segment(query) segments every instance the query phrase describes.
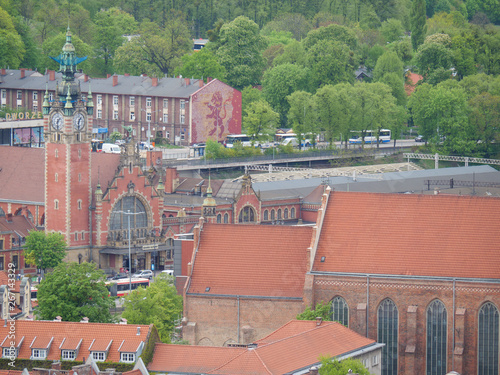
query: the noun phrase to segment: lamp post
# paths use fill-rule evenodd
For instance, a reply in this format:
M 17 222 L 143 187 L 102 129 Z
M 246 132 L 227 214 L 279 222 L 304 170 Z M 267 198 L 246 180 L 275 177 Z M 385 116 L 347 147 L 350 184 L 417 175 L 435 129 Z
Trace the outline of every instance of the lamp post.
M 148 115 L 149 113 L 151 117 L 154 112 L 155 113 L 160 112 L 163 110 L 161 109 L 154 111 L 150 111 L 143 109 L 140 110 L 146 113 L 146 120 L 148 123 L 147 139 L 148 147 L 148 151 L 151 147 L 151 141 L 150 143 L 151 132 L 151 118 L 148 121 Z

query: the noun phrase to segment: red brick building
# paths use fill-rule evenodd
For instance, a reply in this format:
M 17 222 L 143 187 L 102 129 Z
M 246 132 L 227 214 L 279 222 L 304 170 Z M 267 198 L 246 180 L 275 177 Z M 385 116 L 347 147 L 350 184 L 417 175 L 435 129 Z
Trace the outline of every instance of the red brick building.
M 360 334 L 384 344 L 381 363 L 383 374 L 443 374 L 453 370 L 461 374 L 477 373 L 498 374 L 499 366 L 500 246 L 500 199 L 474 196 L 390 194 L 331 192 L 326 189 L 315 228 L 291 227 L 278 235 L 282 243 L 272 243 L 267 228 L 262 226 L 236 226 L 224 231 L 222 226 L 201 226 L 199 245 L 192 259 L 192 271 L 185 290 L 185 330 L 191 343 L 201 345 L 231 342 L 248 343 L 248 333 L 259 335 L 280 326 L 277 319 L 293 319 L 298 311 L 321 302 L 332 302 L 332 317 Z M 268 287 L 266 295 L 290 296 L 288 287 L 296 283 L 295 300 L 262 298 L 258 288 Z M 270 260 L 268 253 L 281 254 L 282 245 L 287 248 L 286 254 Z M 279 283 L 279 279 L 289 280 L 285 287 Z M 302 236 L 310 236 L 308 241 L 299 242 Z M 308 228 L 309 234 L 298 234 Z M 220 287 L 212 290 L 212 284 Z

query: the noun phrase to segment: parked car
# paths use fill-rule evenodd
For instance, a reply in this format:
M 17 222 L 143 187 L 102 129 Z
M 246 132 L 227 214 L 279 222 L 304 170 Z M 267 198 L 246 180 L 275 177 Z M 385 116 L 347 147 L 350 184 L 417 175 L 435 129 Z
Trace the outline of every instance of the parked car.
M 418 136 L 414 138 L 415 142 L 425 142 L 424 136 L 422 135 L 418 135 Z
M 127 273 L 117 273 L 117 274 L 108 278 L 108 280 L 114 280 L 125 279 L 129 277 Z
M 174 271 L 170 269 L 168 270 L 163 270 L 162 269 L 161 274 L 171 275 L 172 276 L 174 275 Z
M 145 278 L 152 279 L 154 275 L 152 271 L 150 270 L 142 270 L 140 271 L 135 273 L 132 277 L 137 278 Z
M 121 149 L 119 145 L 109 143 L 106 143 L 102 144 L 102 152 L 105 153 L 114 153 L 119 154 L 121 153 Z
M 141 150 L 154 150 L 154 146 L 152 144 L 148 144 L 148 142 L 143 142 L 145 141 L 138 143 L 138 149 Z

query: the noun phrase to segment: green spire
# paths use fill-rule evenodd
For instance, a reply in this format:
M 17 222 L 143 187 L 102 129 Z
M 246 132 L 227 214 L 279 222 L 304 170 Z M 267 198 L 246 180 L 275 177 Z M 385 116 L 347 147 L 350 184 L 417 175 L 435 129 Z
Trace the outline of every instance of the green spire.
M 43 107 L 43 114 L 45 115 L 49 114 L 50 109 L 50 105 L 48 100 L 49 96 L 48 91 L 48 84 L 46 84 L 46 90 L 44 95 L 44 99 L 42 107 Z
M 76 65 L 84 60 L 88 57 L 78 58 L 76 57 L 75 48 L 72 42 L 71 33 L 68 25 L 68 28 L 66 34 L 66 42 L 62 49 L 62 52 L 57 58 L 49 57 L 60 64 L 60 71 L 63 76 L 63 81 L 74 81 L 74 75 L 77 70 Z

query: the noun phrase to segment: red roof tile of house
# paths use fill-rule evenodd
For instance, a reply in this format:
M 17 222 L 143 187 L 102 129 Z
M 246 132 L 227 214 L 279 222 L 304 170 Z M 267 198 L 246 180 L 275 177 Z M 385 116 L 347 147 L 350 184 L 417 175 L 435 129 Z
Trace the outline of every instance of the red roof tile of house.
M 500 278 L 500 199 L 489 197 L 434 195 L 408 195 L 364 193 L 333 192 L 330 196 L 324 220 L 313 267 L 314 271 L 350 273 L 430 276 L 441 277 L 476 278 Z
M 54 337 L 49 334 L 49 335 L 40 336 L 36 336 L 32 342 L 31 341 L 30 347 L 33 349 L 45 349 L 49 348 L 54 338 Z
M 152 362 L 148 366 L 148 371 L 161 372 L 165 371 L 172 372 L 206 373 L 219 366 L 229 361 L 238 355 L 245 352 L 248 349 L 244 348 L 212 347 L 201 346 L 179 345 L 157 343 L 156 345 Z
M 17 236 L 26 237 L 31 230 L 36 230 L 36 228 L 32 222 L 27 218 L 23 215 L 9 215 L 0 217 L 0 232 L 12 232 L 17 240 Z
M 60 347 L 64 339 L 71 340 L 70 346 L 74 346 L 76 340 L 82 339 L 76 360 L 80 361 L 87 357 L 91 354 L 89 348 L 92 347 L 91 351 L 104 351 L 110 343 L 107 359 L 112 362 L 120 362 L 120 352 L 118 349 L 124 340 L 129 345 L 138 347 L 140 342 L 145 342 L 151 329 L 149 325 L 89 323 L 69 322 L 16 320 L 16 340 L 25 337 L 20 347 L 18 358 L 29 359 L 31 356 L 31 349 L 36 348 L 40 349 L 45 346 L 50 338 L 54 337 L 47 355 L 47 360 L 60 360 L 62 347 Z M 9 326 L 0 325 L 0 341 L 3 347 L 11 346 L 9 340 L 5 340 L 9 333 Z M 39 346 L 37 340 L 43 340 Z M 30 347 L 30 346 L 36 337 L 35 343 Z M 66 343 L 62 346 L 65 347 Z
M 406 76 L 405 89 L 406 94 L 409 96 L 412 94 L 415 89 L 415 88 L 419 81 L 421 81 L 424 77 L 420 75 L 412 72 L 408 72 Z
M 74 350 L 78 349 L 81 345 L 83 341 L 82 338 L 76 337 L 68 337 L 70 338 L 66 338 L 59 348 L 62 350 Z
M 200 235 L 200 244 L 194 263 L 191 282 L 188 293 L 265 296 L 296 297 L 302 297 L 306 270 L 307 259 L 306 252 L 311 243 L 312 227 L 269 226 L 232 224 L 205 224 Z M 207 293 L 206 288 L 211 288 Z
M 359 349 L 374 345 L 375 341 L 362 336 L 336 322 L 323 322 L 318 326 L 315 321 L 291 321 L 270 335 L 263 341 L 259 341 L 256 348 L 241 348 L 184 346 L 161 344 L 156 345 L 152 363 L 148 366 L 148 370 L 152 371 L 244 375 L 284 374 L 311 366 L 320 362 L 320 356 L 334 357 L 347 354 Z
M 22 147 L 0 146 L 0 198 L 10 200 L 15 200 L 42 203 L 43 205 L 44 199 L 45 186 L 44 179 L 44 164 L 45 150 L 41 148 L 28 148 Z

